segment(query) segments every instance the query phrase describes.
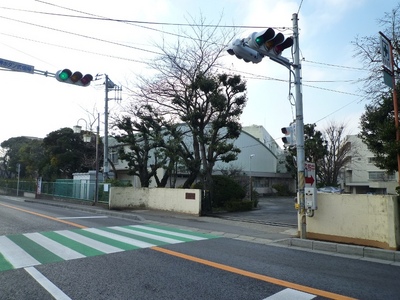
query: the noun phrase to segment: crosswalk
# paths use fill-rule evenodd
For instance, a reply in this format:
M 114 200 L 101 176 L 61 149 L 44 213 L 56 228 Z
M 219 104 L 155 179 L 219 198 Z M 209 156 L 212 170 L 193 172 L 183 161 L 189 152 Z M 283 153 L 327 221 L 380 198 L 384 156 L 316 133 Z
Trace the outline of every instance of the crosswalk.
M 50 263 L 101 255 L 170 244 L 174 244 L 216 238 L 217 236 L 154 225 L 131 225 L 127 226 L 117 226 L 97 228 L 91 228 L 30 233 L 4 236 L 0 236 L 0 271 L 4 271 Z

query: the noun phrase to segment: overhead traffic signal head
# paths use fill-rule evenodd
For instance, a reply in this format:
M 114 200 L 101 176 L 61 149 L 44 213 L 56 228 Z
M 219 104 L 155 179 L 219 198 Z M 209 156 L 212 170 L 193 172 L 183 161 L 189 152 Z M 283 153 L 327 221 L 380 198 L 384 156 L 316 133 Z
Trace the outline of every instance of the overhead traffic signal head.
M 292 123 L 291 123 L 289 127 L 285 127 L 281 128 L 282 133 L 286 135 L 282 138 L 283 143 L 288 146 L 292 146 L 296 145 L 296 126 L 294 122 Z
M 247 38 L 249 47 L 260 52 L 261 53 L 266 56 L 279 56 L 286 49 L 293 45 L 293 38 L 289 37 L 285 39 L 284 34 L 280 33 L 275 34 L 274 29 L 270 28 L 260 32 L 254 32 Z
M 246 62 L 260 63 L 264 56 L 257 51 L 251 48 L 247 45 L 245 44 L 243 39 L 241 40 L 237 39 L 227 48 L 227 52 L 232 55 L 235 55 L 237 58 L 242 59 Z
M 90 83 L 93 79 L 93 76 L 89 74 L 84 75 L 80 72 L 76 72 L 72 73 L 69 69 L 64 69 L 56 72 L 55 77 L 58 81 L 85 87 L 90 85 Z

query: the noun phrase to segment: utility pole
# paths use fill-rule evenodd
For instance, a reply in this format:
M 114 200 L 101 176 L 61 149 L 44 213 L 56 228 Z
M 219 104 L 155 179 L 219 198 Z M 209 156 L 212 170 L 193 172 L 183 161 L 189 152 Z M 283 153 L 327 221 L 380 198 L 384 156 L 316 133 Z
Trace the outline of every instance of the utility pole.
M 295 74 L 295 86 L 296 100 L 295 104 L 296 112 L 296 147 L 297 151 L 298 191 L 298 199 L 300 206 L 299 212 L 300 218 L 300 239 L 306 239 L 306 222 L 305 199 L 305 162 L 304 139 L 304 124 L 303 111 L 301 67 L 300 56 L 299 38 L 298 17 L 297 13 L 292 14 L 293 28 L 293 36 L 294 62 L 292 66 Z
M 113 90 L 119 92 L 123 89 L 122 88 L 113 83 L 109 78 L 107 74 L 103 74 L 105 75 L 105 113 L 104 127 L 105 125 L 104 132 L 104 154 L 103 171 L 103 175 L 104 181 L 109 178 L 109 166 L 108 159 L 109 155 L 108 146 L 108 101 L 111 100 L 120 100 L 120 97 L 112 98 L 110 99 L 108 95 L 109 90 Z
M 104 134 L 104 151 L 103 172 L 103 178 L 104 182 L 108 177 L 109 170 L 108 157 L 108 104 L 109 98 L 108 100 L 109 82 L 109 78 L 107 74 L 105 74 L 105 107 Z M 113 89 L 114 85 L 110 79 L 110 86 L 112 83 L 112 87 Z
M 301 67 L 299 41 L 298 15 L 295 12 L 292 16 L 293 28 L 293 37 L 285 38 L 281 32 L 276 34 L 273 28 L 269 28 L 260 32 L 255 32 L 251 34 L 246 38 L 241 39 L 237 39 L 228 47 L 227 52 L 232 55 L 247 62 L 257 63 L 261 62 L 264 57 L 268 57 L 272 60 L 284 66 L 294 74 L 295 93 L 296 123 L 295 135 L 297 154 L 297 173 L 298 171 L 297 194 L 299 203 L 300 229 L 300 238 L 306 239 L 306 216 L 305 193 L 305 162 L 304 139 L 304 127 L 303 112 Z M 294 60 L 292 64 L 287 58 L 281 56 L 282 52 L 286 49 L 293 46 Z M 291 127 L 282 128 L 282 132 L 286 134 L 295 131 L 291 123 Z M 283 143 L 293 145 L 295 140 L 288 136 Z

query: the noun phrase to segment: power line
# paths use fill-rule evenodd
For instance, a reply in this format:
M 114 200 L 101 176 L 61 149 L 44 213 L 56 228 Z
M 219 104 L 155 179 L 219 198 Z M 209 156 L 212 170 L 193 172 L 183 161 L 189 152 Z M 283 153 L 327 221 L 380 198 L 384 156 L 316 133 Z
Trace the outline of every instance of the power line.
M 132 20 L 122 19 L 117 19 L 111 18 L 92 15 L 84 12 L 76 11 L 77 12 L 87 14 L 91 16 L 83 16 L 64 14 L 30 10 L 20 9 L 5 7 L 0 7 L 0 9 L 5 9 L 32 13 L 48 15 L 62 17 L 77 18 L 93 20 L 104 21 L 120 22 L 124 23 L 143 24 L 153 25 L 174 26 L 183 26 L 181 27 L 187 26 L 192 27 L 197 26 L 208 27 L 231 28 L 241 28 L 246 29 L 263 28 L 267 27 L 264 25 L 260 26 L 254 25 L 231 25 L 209 24 L 182 23 L 163 22 L 145 21 Z M 66 9 L 73 10 L 68 8 L 49 3 L 42 1 L 35 0 L 36 2 L 40 2 L 46 4 Z M 289 27 L 270 27 L 279 30 L 285 30 L 290 29 Z
M 363 68 L 360 68 L 347 66 L 331 64 L 327 63 L 312 61 L 307 60 L 303 59 L 304 62 L 308 62 L 309 63 L 322 65 L 332 67 L 346 69 L 362 71 L 367 71 Z

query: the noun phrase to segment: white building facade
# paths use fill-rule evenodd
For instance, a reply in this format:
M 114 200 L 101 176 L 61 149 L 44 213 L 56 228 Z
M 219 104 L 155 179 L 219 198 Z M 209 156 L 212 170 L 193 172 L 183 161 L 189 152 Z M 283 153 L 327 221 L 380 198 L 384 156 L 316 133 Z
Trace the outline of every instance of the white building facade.
M 234 141 L 234 145 L 241 150 L 236 160 L 229 163 L 216 162 L 214 169 L 214 174 L 220 174 L 222 170 L 237 169 L 244 175 L 252 178 L 253 189 L 262 194 L 269 194 L 273 192 L 272 186 L 276 184 L 286 185 L 291 192 L 295 192 L 295 181 L 290 174 L 286 172 L 284 153 L 276 142 L 262 126 L 253 125 L 253 126 L 244 127 L 239 137 Z M 131 181 L 134 187 L 140 187 L 140 183 L 138 178 L 127 174 L 127 163 L 118 159 L 118 149 L 121 145 L 116 144 L 115 140 L 109 142 L 110 148 L 110 158 L 115 168 L 118 179 Z M 179 174 L 176 187 L 183 183 L 185 179 L 185 174 Z M 125 151 L 129 150 L 129 146 L 125 146 Z M 155 181 L 152 179 L 152 186 L 155 186 Z M 160 170 L 159 177 L 162 177 L 162 170 Z
M 356 135 L 349 135 L 348 140 L 351 144 L 351 151 L 352 155 L 350 163 L 344 167 L 341 174 L 343 187 L 346 193 L 359 194 L 364 194 L 368 193 L 377 194 L 397 194 L 395 189 L 398 185 L 397 172 L 394 174 L 389 174 L 384 170 L 380 169 L 374 165 L 374 161 L 375 157 L 373 153 L 369 151 L 367 145 Z

